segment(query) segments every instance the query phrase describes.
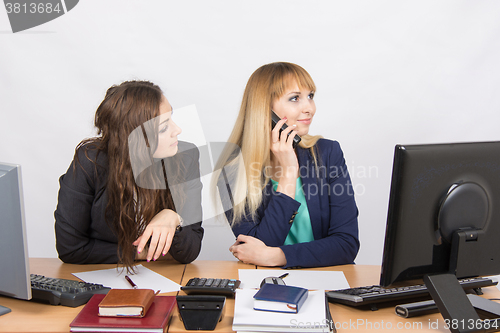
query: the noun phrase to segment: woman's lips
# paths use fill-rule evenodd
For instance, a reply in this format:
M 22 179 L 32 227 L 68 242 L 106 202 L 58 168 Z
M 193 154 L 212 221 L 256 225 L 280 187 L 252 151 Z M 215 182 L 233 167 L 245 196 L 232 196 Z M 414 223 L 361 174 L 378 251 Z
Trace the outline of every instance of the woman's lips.
M 306 119 L 298 120 L 298 122 L 305 124 L 310 124 L 312 120 L 312 118 L 310 118 Z

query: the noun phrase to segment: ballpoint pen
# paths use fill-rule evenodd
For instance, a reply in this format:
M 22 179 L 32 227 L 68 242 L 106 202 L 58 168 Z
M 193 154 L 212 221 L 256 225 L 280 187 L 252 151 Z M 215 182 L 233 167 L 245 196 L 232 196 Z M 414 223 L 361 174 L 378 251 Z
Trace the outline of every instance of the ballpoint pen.
M 285 273 L 280 276 L 278 277 L 282 279 L 289 275 L 289 273 Z
M 134 288 L 132 289 L 136 289 L 138 288 L 136 284 L 133 282 L 129 276 L 125 275 L 125 278 L 129 284 Z

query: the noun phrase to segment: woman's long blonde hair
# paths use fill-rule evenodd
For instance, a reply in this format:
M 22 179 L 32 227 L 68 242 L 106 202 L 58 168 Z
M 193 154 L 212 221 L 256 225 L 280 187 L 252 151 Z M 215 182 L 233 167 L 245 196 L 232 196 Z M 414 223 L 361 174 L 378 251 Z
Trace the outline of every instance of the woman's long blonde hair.
M 271 166 L 271 109 L 274 102 L 279 99 L 295 82 L 300 89 L 305 88 L 312 91 L 316 91 L 316 85 L 307 71 L 296 64 L 284 62 L 275 62 L 260 67 L 252 74 L 247 83 L 244 93 L 239 113 L 233 130 L 228 140 L 229 145 L 235 144 L 242 152 L 236 157 L 233 149 L 226 149 L 219 159 L 214 176 L 213 186 L 218 180 L 223 167 L 226 173 L 224 176 L 234 180 L 231 190 L 232 219 L 229 221 L 232 226 L 247 214 L 254 215 L 262 201 L 262 192 L 265 186 L 270 180 L 269 176 L 264 170 Z M 309 148 L 316 163 L 317 157 L 313 147 L 321 136 L 304 135 L 298 147 Z M 217 189 L 213 188 L 217 198 Z

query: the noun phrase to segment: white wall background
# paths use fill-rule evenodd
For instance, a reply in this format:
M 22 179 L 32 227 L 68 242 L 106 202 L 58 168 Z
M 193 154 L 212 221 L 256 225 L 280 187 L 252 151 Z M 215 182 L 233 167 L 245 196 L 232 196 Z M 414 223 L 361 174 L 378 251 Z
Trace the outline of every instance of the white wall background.
M 361 248 L 356 262 L 362 264 L 381 264 L 394 144 L 499 140 L 500 100 L 500 1 L 421 0 L 417 1 L 384 0 L 328 1 L 269 0 L 237 1 L 224 0 L 192 1 L 86 0 L 62 17 L 24 32 L 12 34 L 5 9 L 0 7 L 0 161 L 22 164 L 30 257 L 56 257 L 53 227 L 58 188 L 58 177 L 65 172 L 73 156 L 75 146 L 84 138 L 94 135 L 93 115 L 108 86 L 129 79 L 148 79 L 160 85 L 174 107 L 196 104 L 206 141 L 223 141 L 227 139 L 235 119 L 246 81 L 252 72 L 263 64 L 276 61 L 287 61 L 299 64 L 309 71 L 317 85 L 317 113 L 310 132 L 340 141 L 357 191 Z M 234 239 L 228 229 L 212 221 L 208 221 L 201 259 L 229 257 L 227 249 Z

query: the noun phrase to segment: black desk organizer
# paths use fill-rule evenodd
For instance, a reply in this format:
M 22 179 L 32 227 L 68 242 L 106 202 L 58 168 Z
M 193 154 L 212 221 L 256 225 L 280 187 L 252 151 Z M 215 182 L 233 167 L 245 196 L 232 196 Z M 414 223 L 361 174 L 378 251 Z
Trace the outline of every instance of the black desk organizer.
M 176 295 L 178 309 L 180 314 L 180 317 L 186 330 L 214 330 L 218 322 L 222 320 L 226 298 L 225 296 L 211 295 Z

